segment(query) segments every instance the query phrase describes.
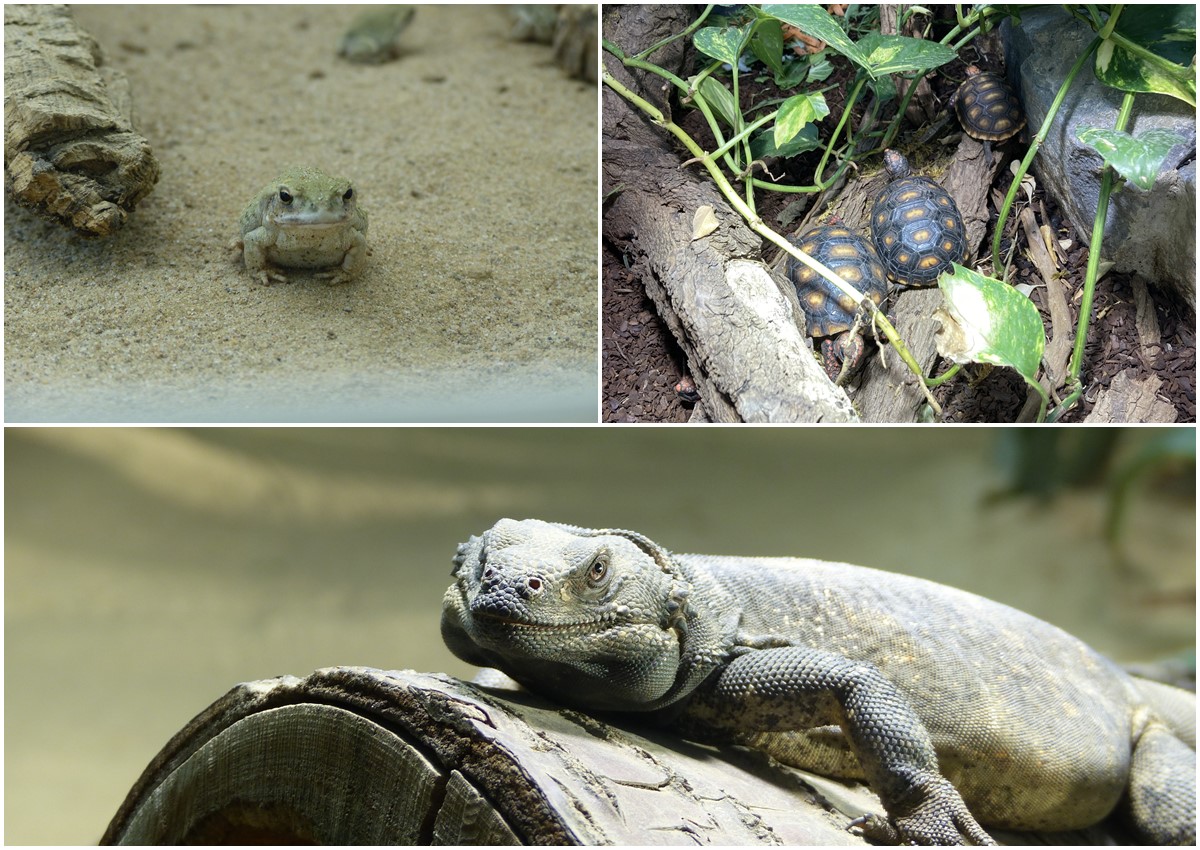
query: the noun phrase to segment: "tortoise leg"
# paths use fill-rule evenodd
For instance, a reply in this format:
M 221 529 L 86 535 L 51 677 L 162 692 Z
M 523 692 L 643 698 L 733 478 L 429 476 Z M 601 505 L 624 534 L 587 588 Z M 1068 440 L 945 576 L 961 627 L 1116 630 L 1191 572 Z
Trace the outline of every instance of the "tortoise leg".
M 822 353 L 825 369 L 831 381 L 839 385 L 855 372 L 863 360 L 865 347 L 861 334 L 846 332 L 822 341 Z

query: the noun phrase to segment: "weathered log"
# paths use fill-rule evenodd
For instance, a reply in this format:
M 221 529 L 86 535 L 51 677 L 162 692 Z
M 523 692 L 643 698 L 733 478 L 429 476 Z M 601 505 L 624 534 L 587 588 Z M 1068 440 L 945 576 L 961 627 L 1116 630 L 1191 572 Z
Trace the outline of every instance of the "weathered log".
M 841 782 L 779 765 L 767 756 L 738 747 L 710 748 L 623 720 L 592 717 L 511 688 L 495 670 L 486 687 L 435 674 L 339 666 L 317 671 L 303 680 L 289 676 L 238 685 L 191 721 L 149 764 L 108 826 L 102 844 L 216 843 L 435 844 L 786 844 L 863 845 L 845 826 L 863 812 L 881 812 L 878 799 L 860 784 Z M 998 834 L 1007 843 L 1110 843 L 1111 836 L 1097 828 L 1077 833 L 1048 835 Z
M 139 779 L 105 833 L 102 843 L 248 843 L 270 839 L 296 843 L 598 844 L 757 843 L 861 844 L 844 828 L 849 816 L 826 812 L 815 793 L 764 757 L 738 750 L 717 751 L 652 732 L 617 727 L 523 693 L 486 690 L 445 676 L 344 667 L 318 671 L 305 679 L 286 677 L 239 685 L 199 715 L 169 742 Z M 877 806 L 866 792 L 847 789 L 857 808 Z
M 159 176 L 159 167 L 147 141 L 134 130 L 128 84 L 124 77 L 106 64 L 100 46 L 76 24 L 66 6 L 5 5 L 5 169 L 15 199 L 43 217 L 71 227 L 85 236 L 108 236 L 120 227 L 139 201 L 151 191 Z
M 830 383 L 805 343 L 803 317 L 793 291 L 773 279 L 760 261 L 761 241 L 727 204 L 698 164 L 685 165 L 671 138 L 607 87 L 603 91 L 604 238 L 616 247 L 645 285 L 646 291 L 687 357 L 689 371 L 699 388 L 706 417 L 717 422 L 841 422 L 856 419 L 846 395 Z M 631 54 L 685 28 L 694 13 L 688 6 L 630 6 L 605 8 L 605 36 Z M 603 62 L 612 76 L 669 115 L 661 78 L 641 72 L 632 73 L 610 55 Z M 680 39 L 655 53 L 650 60 L 677 71 L 683 62 L 686 44 Z M 713 208 L 717 230 L 695 238 L 692 225 L 698 209 Z
M 1135 423 L 1144 422 L 1171 423 L 1176 421 L 1176 411 L 1172 405 L 1158 398 L 1158 392 L 1163 382 L 1154 374 L 1140 378 L 1130 377 L 1127 372 L 1121 372 L 1114 377 L 1108 387 L 1099 392 L 1094 408 L 1084 420 L 1089 423 Z

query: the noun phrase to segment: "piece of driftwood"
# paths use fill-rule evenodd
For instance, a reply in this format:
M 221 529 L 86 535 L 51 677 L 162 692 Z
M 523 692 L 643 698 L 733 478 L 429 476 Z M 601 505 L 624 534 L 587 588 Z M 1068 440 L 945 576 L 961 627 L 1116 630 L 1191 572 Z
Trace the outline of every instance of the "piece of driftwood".
M 54 5 L 5 5 L 5 168 L 11 191 L 18 202 L 46 218 L 66 225 L 86 236 L 107 236 L 118 230 L 137 203 L 151 191 L 159 176 L 159 167 L 147 141 L 134 130 L 128 82 L 106 63 L 98 44 L 76 24 L 67 7 Z
M 674 139 L 606 86 L 603 91 L 603 154 L 604 238 L 617 249 L 640 279 L 687 358 L 688 370 L 699 388 L 704 416 L 716 422 L 843 422 L 857 419 L 844 393 L 830 383 L 806 346 L 802 313 L 794 293 L 772 278 L 760 259 L 761 240 L 727 204 L 698 163 L 685 164 Z M 604 35 L 631 55 L 685 28 L 695 14 L 691 7 L 665 5 L 605 7 Z M 643 72 L 631 72 L 610 54 L 602 56 L 605 67 L 615 78 L 668 115 L 672 111 L 660 78 Z M 683 63 L 687 40 L 677 40 L 649 58 L 659 65 L 678 70 Z M 717 229 L 696 236 L 695 221 L 709 207 Z
M 289 676 L 238 685 L 190 722 L 151 762 L 109 825 L 102 844 L 218 843 L 427 844 L 774 844 L 863 845 L 845 826 L 858 814 L 881 811 L 877 798 L 860 784 L 840 782 L 782 766 L 763 755 L 737 747 L 712 748 L 629 723 L 590 716 L 511 689 L 495 671 L 488 688 L 440 675 L 339 666 L 318 671 L 304 679 Z M 1111 835 L 1095 830 L 1049 836 L 998 834 L 1007 843 L 1110 843 Z
M 1159 398 L 1157 394 L 1163 382 L 1153 374 L 1145 375 L 1140 378 L 1132 377 L 1125 371 L 1114 376 L 1108 387 L 1099 391 L 1094 408 L 1083 421 L 1091 424 L 1108 423 L 1174 423 L 1177 418 L 1173 405 Z

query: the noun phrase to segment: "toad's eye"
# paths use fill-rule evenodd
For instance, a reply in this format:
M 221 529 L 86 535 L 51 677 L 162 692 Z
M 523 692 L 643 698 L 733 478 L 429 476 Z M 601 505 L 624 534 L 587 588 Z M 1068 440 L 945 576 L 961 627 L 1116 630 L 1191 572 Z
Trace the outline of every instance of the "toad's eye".
M 285 204 L 291 204 L 293 200 L 293 196 L 285 189 L 280 189 L 279 194 L 280 200 Z
M 602 553 L 595 556 L 588 568 L 587 573 L 587 580 L 590 586 L 598 586 L 605 578 L 608 571 L 608 559 L 607 555 Z
M 353 197 L 353 188 L 348 188 L 343 196 L 343 201 L 350 201 Z

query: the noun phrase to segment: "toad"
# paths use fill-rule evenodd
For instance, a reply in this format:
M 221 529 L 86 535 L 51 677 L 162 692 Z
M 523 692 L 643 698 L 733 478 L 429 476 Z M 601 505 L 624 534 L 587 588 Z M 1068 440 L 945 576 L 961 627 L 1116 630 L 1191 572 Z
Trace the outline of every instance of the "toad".
M 319 270 L 316 276 L 327 279 L 330 284 L 342 283 L 355 277 L 364 267 L 368 251 L 365 235 L 368 227 L 367 213 L 357 207 L 357 195 L 349 180 L 330 176 L 314 168 L 291 168 L 264 187 L 242 213 L 239 223 L 239 236 L 232 245 L 242 251 L 245 267 L 265 285 L 288 280 L 278 267 Z
M 396 5 L 376 8 L 364 13 L 355 19 L 344 36 L 339 51 L 340 55 L 353 62 L 368 64 L 378 64 L 400 56 L 400 37 L 412 20 L 415 10 L 411 5 Z

